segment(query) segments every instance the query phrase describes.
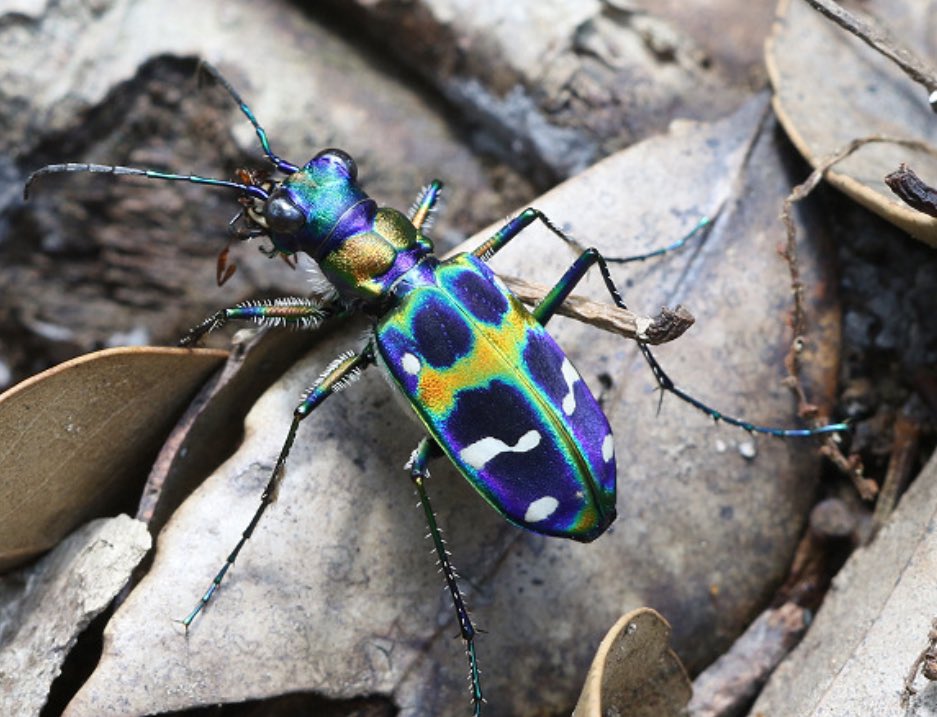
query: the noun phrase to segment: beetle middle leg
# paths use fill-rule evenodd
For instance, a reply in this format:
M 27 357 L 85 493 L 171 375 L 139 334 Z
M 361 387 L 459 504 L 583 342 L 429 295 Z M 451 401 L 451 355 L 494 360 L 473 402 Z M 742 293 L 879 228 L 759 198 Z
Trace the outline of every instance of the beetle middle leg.
M 213 596 L 227 572 L 233 565 L 240 552 L 255 529 L 267 507 L 275 501 L 283 475 L 286 462 L 294 441 L 300 422 L 309 415 L 330 396 L 340 391 L 356 379 L 362 370 L 375 361 L 370 346 L 357 353 L 349 352 L 338 357 L 330 364 L 309 390 L 299 405 L 295 409 L 288 433 L 277 459 L 269 480 L 261 496 L 260 504 L 243 532 L 241 537 L 208 588 L 195 607 L 181 622 L 187 629 Z
M 471 253 L 485 262 L 533 223 L 538 220 L 555 235 L 575 250 L 583 252 L 586 248 L 561 229 L 541 211 L 533 207 L 529 207 L 508 221 L 487 240 Z M 694 228 L 682 237 L 668 245 L 645 253 L 621 257 L 605 257 L 604 262 L 624 264 L 643 261 L 675 251 L 683 247 L 692 239 L 706 232 L 712 225 L 712 219 L 703 216 Z
M 434 441 L 428 438 L 423 438 L 405 467 L 414 483 L 419 497 L 435 548 L 439 564 L 445 578 L 459 625 L 461 636 L 465 642 L 469 665 L 473 714 L 479 717 L 483 698 L 474 641 L 476 630 L 473 625 L 457 582 L 458 577 L 452 565 L 424 484 L 425 479 L 429 477 L 428 463 L 430 459 L 440 456 L 442 452 Z
M 632 260 L 641 260 L 666 253 L 668 248 L 635 257 L 605 258 L 596 248 L 586 248 L 563 276 L 532 312 L 539 322 L 545 325 L 592 266 L 597 264 L 606 288 L 616 306 L 622 309 L 628 309 L 611 276 L 608 266 L 609 262 L 616 261 L 622 263 Z M 638 348 L 650 368 L 661 391 L 670 393 L 699 410 L 712 419 L 736 426 L 749 432 L 766 434 L 781 437 L 805 437 L 846 430 L 847 426 L 841 423 L 801 429 L 791 429 L 759 425 L 734 416 L 724 414 L 688 393 L 673 382 L 645 343 L 637 341 Z M 471 253 L 479 259 L 486 261 L 536 220 L 540 220 L 554 234 L 572 246 L 580 246 L 537 209 L 528 208 L 517 217 L 509 221 L 490 238 Z M 710 225 L 701 221 L 693 231 L 671 247 L 680 246 L 696 233 Z

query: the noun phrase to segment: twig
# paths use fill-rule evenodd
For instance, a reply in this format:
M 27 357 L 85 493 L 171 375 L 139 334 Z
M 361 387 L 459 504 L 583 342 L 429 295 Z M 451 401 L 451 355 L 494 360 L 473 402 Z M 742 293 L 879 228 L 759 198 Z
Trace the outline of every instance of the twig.
M 905 410 L 901 410 L 896 417 L 893 429 L 893 440 L 891 454 L 881 492 L 873 514 L 869 540 L 871 541 L 890 516 L 898 500 L 899 494 L 910 478 L 918 452 L 918 446 L 921 429 L 918 421 Z
M 720 657 L 694 680 L 692 698 L 686 709 L 690 717 L 715 717 L 728 714 L 738 714 L 756 695 L 771 673 L 802 637 L 808 621 L 808 611 L 793 603 L 787 603 L 781 607 L 769 609 L 758 616 L 725 654 Z
M 596 302 L 572 294 L 558 308 L 557 313 L 610 332 L 651 344 L 661 344 L 678 338 L 696 321 L 686 308 L 679 304 L 674 310 L 663 306 L 656 317 L 641 316 L 608 304 Z M 505 282 L 514 294 L 525 303 L 533 305 L 539 303 L 549 291 L 548 287 L 513 277 L 502 277 Z
M 803 284 L 800 277 L 796 243 L 796 227 L 792 216 L 793 204 L 807 197 L 817 186 L 831 167 L 848 157 L 864 145 L 874 143 L 890 143 L 932 152 L 932 148 L 920 141 L 879 135 L 873 135 L 852 140 L 843 148 L 823 159 L 805 181 L 794 188 L 784 202 L 781 217 L 786 229 L 787 241 L 781 252 L 789 267 L 794 305 L 791 321 L 795 337 L 785 362 L 790 376 L 790 383 L 799 400 L 802 415 L 816 414 L 816 408 L 807 401 L 800 377 L 801 368 L 799 350 L 806 335 L 806 314 L 803 301 Z M 863 476 L 863 467 L 857 455 L 846 457 L 833 436 L 824 438 L 823 453 L 842 471 L 850 477 L 861 497 L 866 500 L 873 500 L 879 488 L 874 481 Z
M 928 637 L 928 643 L 914 661 L 905 680 L 901 701 L 902 707 L 907 708 L 911 697 L 917 693 L 913 685 L 919 669 L 923 665 L 922 674 L 930 681 L 937 679 L 937 618 L 932 622 Z
M 887 186 L 904 202 L 910 207 L 931 217 L 937 217 L 937 190 L 927 184 L 906 164 L 902 162 L 897 170 L 887 175 L 884 179 Z
M 903 43 L 876 18 L 868 17 L 862 18 L 845 9 L 834 0 L 804 0 L 812 7 L 820 13 L 863 41 L 868 45 L 892 61 L 911 79 L 925 88 L 929 95 L 928 100 L 933 111 L 937 112 L 937 71 Z
M 785 362 L 790 375 L 790 383 L 801 404 L 801 413 L 807 416 L 817 410 L 807 401 L 800 377 L 800 366 L 799 349 L 806 334 L 806 315 L 803 304 L 803 286 L 799 272 L 796 243 L 796 227 L 792 216 L 793 204 L 808 197 L 832 167 L 842 161 L 867 144 L 886 143 L 902 146 L 934 154 L 934 148 L 923 141 L 881 135 L 872 135 L 852 140 L 844 147 L 829 155 L 820 162 L 804 182 L 794 188 L 784 202 L 781 217 L 786 229 L 787 241 L 781 252 L 789 266 L 794 304 L 791 320 L 795 338 Z M 861 461 L 857 455 L 846 457 L 833 436 L 824 439 L 823 452 L 841 471 L 850 477 L 861 497 L 866 500 L 872 500 L 876 495 L 879 489 L 874 481 L 864 477 Z

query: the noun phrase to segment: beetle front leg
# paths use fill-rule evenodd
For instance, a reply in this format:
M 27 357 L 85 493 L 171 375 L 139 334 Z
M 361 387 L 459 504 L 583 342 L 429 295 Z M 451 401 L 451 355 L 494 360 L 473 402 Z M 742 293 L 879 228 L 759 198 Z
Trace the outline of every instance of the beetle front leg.
M 466 651 L 469 662 L 469 674 L 474 717 L 480 716 L 483 697 L 474 641 L 476 631 L 471 621 L 464 599 L 457 582 L 458 577 L 452 565 L 424 484 L 425 479 L 429 477 L 428 462 L 431 458 L 441 455 L 441 451 L 435 442 L 428 438 L 423 438 L 405 467 L 414 483 L 419 497 L 435 548 L 439 564 L 444 576 L 452 600 L 462 637 L 466 644 Z
M 260 326 L 285 326 L 302 329 L 316 329 L 327 319 L 343 314 L 346 310 L 337 300 L 324 301 L 299 297 L 283 297 L 275 299 L 245 302 L 216 312 L 188 331 L 179 342 L 180 346 L 187 347 L 193 345 L 206 335 L 233 320 L 252 321 Z
M 330 396 L 338 392 L 357 379 L 361 371 L 374 361 L 370 346 L 356 354 L 351 352 L 341 355 L 329 365 L 296 408 L 287 435 L 276 462 L 269 480 L 261 496 L 260 503 L 238 542 L 193 610 L 181 621 L 187 630 L 195 618 L 204 608 L 216 592 L 228 570 L 232 567 L 240 552 L 254 531 L 267 507 L 275 501 L 282 480 L 286 462 L 295 439 L 300 422 Z

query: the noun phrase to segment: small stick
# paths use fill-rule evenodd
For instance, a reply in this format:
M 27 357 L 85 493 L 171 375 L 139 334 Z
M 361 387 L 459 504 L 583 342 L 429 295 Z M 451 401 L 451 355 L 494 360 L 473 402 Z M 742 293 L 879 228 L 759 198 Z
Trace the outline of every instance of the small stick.
M 937 71 L 903 43 L 876 18 L 868 17 L 863 18 L 847 10 L 833 0 L 805 0 L 808 4 L 820 13 L 840 26 L 892 61 L 911 79 L 925 88 L 929 95 L 928 100 L 933 111 L 937 112 Z
M 696 321 L 686 308 L 680 305 L 673 309 L 663 307 L 656 317 L 649 317 L 638 315 L 628 310 L 574 295 L 570 295 L 558 308 L 557 313 L 583 322 L 603 330 L 612 332 L 653 345 L 669 342 L 679 337 Z M 502 277 L 512 292 L 525 303 L 532 305 L 539 303 L 549 291 L 548 287 L 513 277 Z
M 796 227 L 792 214 L 794 204 L 810 195 L 831 168 L 867 144 L 888 143 L 933 152 L 933 148 L 920 141 L 881 135 L 873 135 L 852 140 L 845 146 L 823 159 L 803 183 L 794 187 L 784 202 L 781 215 L 786 231 L 786 244 L 779 250 L 789 267 L 794 304 L 791 321 L 795 339 L 785 362 L 789 372 L 791 385 L 801 404 L 801 413 L 808 415 L 815 410 L 807 400 L 800 377 L 800 361 L 798 348 L 802 337 L 806 335 L 806 314 L 803 305 L 803 284 L 800 277 L 796 245 Z M 850 477 L 857 491 L 864 500 L 872 500 L 878 492 L 878 485 L 872 480 L 864 477 L 862 464 L 857 455 L 846 457 L 833 437 L 824 437 L 823 453 L 843 472 Z

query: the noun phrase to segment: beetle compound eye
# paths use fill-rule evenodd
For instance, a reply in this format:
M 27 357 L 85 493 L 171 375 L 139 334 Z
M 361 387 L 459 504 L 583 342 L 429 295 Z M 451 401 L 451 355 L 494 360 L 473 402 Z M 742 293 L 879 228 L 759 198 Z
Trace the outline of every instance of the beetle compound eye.
M 281 194 L 272 196 L 266 204 L 264 215 L 271 231 L 280 234 L 295 234 L 304 227 L 306 219 L 304 213 L 287 197 Z
M 357 180 L 358 171 L 356 162 L 349 154 L 342 150 L 334 148 L 330 148 L 322 151 L 317 155 L 316 159 L 327 159 L 331 162 L 343 167 L 348 177 L 353 181 Z

